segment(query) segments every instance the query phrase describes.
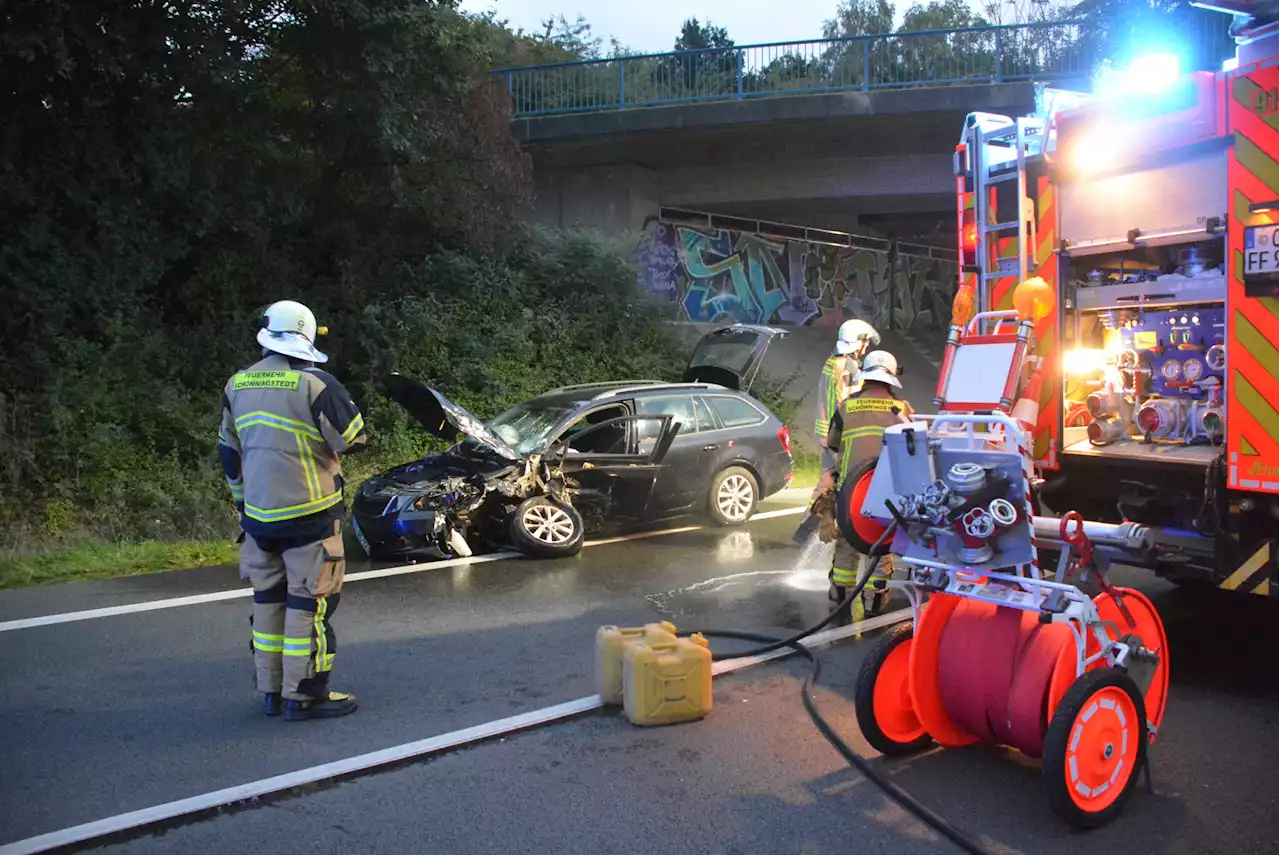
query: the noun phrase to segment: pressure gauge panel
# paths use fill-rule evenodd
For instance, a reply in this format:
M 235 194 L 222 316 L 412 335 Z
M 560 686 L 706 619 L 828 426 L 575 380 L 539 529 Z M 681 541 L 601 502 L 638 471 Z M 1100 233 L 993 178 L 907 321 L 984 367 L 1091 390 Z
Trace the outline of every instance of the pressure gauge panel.
M 1136 351 L 1151 369 L 1142 386 L 1143 394 L 1170 397 L 1196 396 L 1200 393 L 1187 385 L 1201 383 L 1210 375 L 1222 377 L 1225 367 L 1225 350 L 1222 345 L 1226 336 L 1225 310 L 1220 306 L 1201 306 L 1166 310 L 1147 308 L 1136 315 L 1132 323 L 1119 331 L 1118 349 Z
M 1224 370 L 1226 365 L 1226 354 L 1225 347 L 1220 344 L 1214 344 L 1207 352 L 1205 358 L 1207 364 L 1210 370 L 1216 372 L 1220 372 Z

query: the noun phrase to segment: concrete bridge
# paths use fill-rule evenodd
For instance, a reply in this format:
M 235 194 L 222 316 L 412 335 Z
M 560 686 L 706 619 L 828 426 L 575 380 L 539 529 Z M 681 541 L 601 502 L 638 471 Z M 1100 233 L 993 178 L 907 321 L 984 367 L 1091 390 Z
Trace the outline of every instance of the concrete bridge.
M 1085 82 L 1095 63 L 1081 21 L 908 33 L 652 55 L 500 71 L 512 96 L 515 134 L 532 156 L 538 193 L 537 219 L 547 224 L 567 227 L 582 223 L 614 231 L 641 230 L 664 206 L 851 232 L 874 232 L 953 245 L 954 191 L 951 157 L 965 115 L 974 111 L 1020 114 L 1034 110 L 1036 83 L 1071 84 Z
M 554 225 L 590 224 L 610 230 L 638 230 L 664 205 L 852 232 L 869 230 L 915 240 L 937 238 L 954 245 L 952 155 L 964 117 L 974 110 L 1018 115 L 1033 110 L 1037 83 L 1072 89 L 1086 84 L 1099 59 L 1094 48 L 1102 29 L 1135 37 L 1151 22 L 1134 21 L 1068 21 L 889 34 L 638 56 L 497 71 L 511 93 L 516 134 L 533 158 L 538 191 L 538 220 Z M 1216 68 L 1235 48 L 1218 15 L 1180 28 L 1185 65 Z
M 975 110 L 1019 115 L 1035 108 L 1034 85 L 1026 82 L 887 91 L 830 93 L 796 97 L 515 119 L 515 134 L 532 155 L 537 192 L 537 218 L 546 224 L 568 227 L 582 222 L 613 231 L 638 230 L 664 206 L 850 232 L 891 231 L 914 241 L 934 232 L 935 221 L 954 221 L 955 189 L 951 158 L 966 114 Z

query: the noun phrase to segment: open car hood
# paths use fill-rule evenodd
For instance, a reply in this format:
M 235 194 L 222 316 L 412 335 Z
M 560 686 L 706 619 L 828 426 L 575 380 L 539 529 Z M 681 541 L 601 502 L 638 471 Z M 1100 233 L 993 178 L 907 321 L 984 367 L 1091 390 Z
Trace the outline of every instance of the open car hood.
M 483 422 L 430 387 L 397 373 L 387 376 L 385 387 L 388 396 L 403 408 L 432 435 L 450 441 L 456 440 L 458 434 L 466 435 L 506 459 L 517 462 L 523 456 L 497 435 Z

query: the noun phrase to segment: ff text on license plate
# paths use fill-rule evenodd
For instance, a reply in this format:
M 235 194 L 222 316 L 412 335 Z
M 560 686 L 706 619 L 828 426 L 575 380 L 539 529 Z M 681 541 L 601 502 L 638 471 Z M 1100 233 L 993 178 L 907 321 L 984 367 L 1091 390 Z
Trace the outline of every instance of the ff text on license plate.
M 1246 276 L 1265 273 L 1276 273 L 1280 268 L 1280 229 L 1275 225 L 1261 225 L 1246 228 L 1244 234 L 1244 272 Z

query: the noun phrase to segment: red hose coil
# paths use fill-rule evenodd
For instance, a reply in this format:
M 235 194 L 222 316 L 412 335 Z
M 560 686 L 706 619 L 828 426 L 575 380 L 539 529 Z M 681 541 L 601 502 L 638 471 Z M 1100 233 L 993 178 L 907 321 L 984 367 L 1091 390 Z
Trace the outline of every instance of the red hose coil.
M 954 723 L 986 743 L 1011 746 L 1033 757 L 1040 757 L 1047 724 L 1047 704 L 1053 669 L 1064 644 L 1074 643 L 1068 628 L 1062 625 L 1039 625 L 1037 613 L 967 599 L 957 607 L 942 632 L 938 674 L 944 707 Z

